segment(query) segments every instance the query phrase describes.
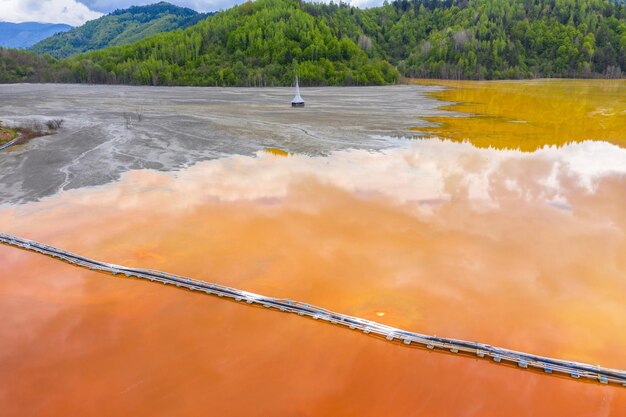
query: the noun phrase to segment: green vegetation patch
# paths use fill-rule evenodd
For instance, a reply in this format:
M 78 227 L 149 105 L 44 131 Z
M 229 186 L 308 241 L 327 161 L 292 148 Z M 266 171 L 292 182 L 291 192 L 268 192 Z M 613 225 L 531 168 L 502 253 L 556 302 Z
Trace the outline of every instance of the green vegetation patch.
M 617 78 L 626 75 L 626 4 L 604 0 L 398 0 L 383 6 L 363 10 L 344 4 L 318 4 L 300 0 L 259 0 L 241 5 L 207 18 L 186 29 L 157 34 L 137 42 L 76 55 L 61 61 L 40 57 L 19 56 L 16 52 L 0 52 L 0 82 L 34 81 L 158 85 L 260 86 L 290 85 L 298 74 L 303 85 L 374 85 L 394 83 L 402 77 L 465 79 L 505 79 L 550 77 Z M 124 38 L 134 39 L 130 31 Z
M 3 127 L 1 121 L 0 124 L 0 145 L 4 144 L 11 141 L 17 137 L 17 133 L 15 130 Z
M 156 34 L 189 27 L 208 16 L 208 14 L 201 14 L 191 9 L 180 7 L 164 2 L 145 6 L 134 6 L 128 9 L 118 10 L 100 18 L 89 21 L 82 26 L 63 33 L 59 33 L 35 44 L 30 50 L 40 54 L 49 54 L 58 59 L 80 53 L 103 48 L 135 42 Z
M 351 37 L 330 28 L 328 20 L 316 17 L 302 9 L 300 2 L 290 0 L 258 0 L 217 14 L 184 31 L 178 31 L 157 35 L 136 43 L 75 56 L 67 62 L 73 74 L 79 75 L 79 82 L 116 82 L 134 84 L 163 85 L 265 86 L 290 84 L 298 74 L 304 85 L 365 85 L 395 83 L 398 79 L 398 72 L 387 61 L 367 54 Z

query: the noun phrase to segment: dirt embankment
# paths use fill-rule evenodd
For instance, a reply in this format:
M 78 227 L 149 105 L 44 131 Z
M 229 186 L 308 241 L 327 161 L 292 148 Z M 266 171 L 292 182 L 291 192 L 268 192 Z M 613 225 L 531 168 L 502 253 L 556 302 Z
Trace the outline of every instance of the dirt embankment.
M 31 120 L 9 128 L 3 127 L 0 122 L 0 149 L 5 149 L 9 146 L 23 144 L 34 138 L 54 134 L 63 125 L 64 121 L 63 119 L 53 119 L 43 122 Z

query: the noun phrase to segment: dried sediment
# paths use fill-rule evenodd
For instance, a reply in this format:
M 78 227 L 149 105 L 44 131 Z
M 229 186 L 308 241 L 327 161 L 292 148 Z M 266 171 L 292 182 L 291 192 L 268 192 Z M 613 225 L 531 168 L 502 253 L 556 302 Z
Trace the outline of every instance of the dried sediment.
M 42 137 L 24 147 L 13 149 L 9 157 L 0 158 L 0 171 L 4 173 L 0 185 L 0 201 L 6 203 L 31 201 L 54 194 L 62 189 L 72 189 L 107 183 L 118 179 L 123 172 L 135 169 L 177 170 L 200 161 L 236 154 L 250 155 L 267 148 L 278 148 L 293 153 L 324 155 L 335 150 L 351 148 L 380 149 L 395 145 L 389 137 L 417 135 L 408 129 L 420 124 L 420 117 L 441 115 L 440 102 L 424 95 L 439 87 L 423 86 L 405 86 L 302 89 L 308 105 L 305 109 L 291 109 L 290 102 L 293 91 L 288 88 L 251 89 L 245 88 L 151 87 L 22 84 L 0 86 L 2 94 L 11 105 L 0 106 L 2 119 L 16 123 L 33 118 L 62 118 L 66 121 L 61 131 L 53 136 Z

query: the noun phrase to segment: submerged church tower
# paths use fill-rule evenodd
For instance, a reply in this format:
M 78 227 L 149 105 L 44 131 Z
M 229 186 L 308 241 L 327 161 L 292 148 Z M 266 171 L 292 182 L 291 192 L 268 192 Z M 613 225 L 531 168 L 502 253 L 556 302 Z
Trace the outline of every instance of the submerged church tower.
M 294 98 L 291 103 L 292 107 L 304 107 L 305 104 L 304 101 L 300 95 L 299 85 L 299 81 L 297 76 L 296 78 L 296 94 Z

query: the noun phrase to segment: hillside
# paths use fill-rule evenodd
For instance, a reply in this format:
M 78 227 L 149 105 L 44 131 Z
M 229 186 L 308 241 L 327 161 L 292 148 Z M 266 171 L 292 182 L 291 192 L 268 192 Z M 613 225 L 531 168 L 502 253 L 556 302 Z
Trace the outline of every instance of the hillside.
M 24 50 L 4 48 L 0 47 L 0 83 L 39 82 L 46 82 L 55 81 L 49 77 L 54 75 L 59 71 L 58 64 L 52 57 L 38 55 Z
M 435 0 L 413 1 L 402 0 L 389 7 L 371 11 L 378 27 L 371 35 L 383 34 L 381 42 L 387 58 L 397 65 L 405 76 L 415 77 L 487 79 L 549 77 L 621 77 L 626 71 L 626 5 L 603 0 L 479 0 L 439 1 Z
M 340 29 L 333 29 L 331 21 L 324 17 L 317 17 L 305 11 L 300 2 L 293 0 L 260 0 L 241 5 L 215 15 L 186 30 L 161 34 L 133 44 L 97 51 L 74 57 L 68 61 L 72 73 L 81 76 L 78 81 L 102 83 L 112 82 L 160 85 L 289 85 L 297 73 L 306 85 L 357 85 L 393 83 L 398 79 L 398 73 L 391 65 L 366 51 Z
M 135 42 L 156 34 L 184 28 L 191 26 L 208 16 L 187 8 L 178 7 L 165 2 L 146 6 L 136 6 L 122 10 L 117 10 L 105 16 L 90 21 L 79 27 L 43 40 L 32 47 L 32 51 L 42 54 L 49 54 L 56 58 L 61 58 L 88 51 Z
M 32 79 L 60 82 L 143 84 L 148 85 L 189 85 L 250 86 L 289 85 L 297 73 L 304 85 L 371 85 L 397 82 L 400 76 L 414 77 L 484 79 L 551 77 L 622 77 L 626 71 L 626 5 L 602 0 L 414 0 L 402 0 L 380 7 L 363 10 L 343 4 L 318 4 L 297 0 L 260 0 L 241 5 L 208 18 L 187 29 L 159 34 L 134 43 L 81 54 L 41 68 L 33 67 Z
M 27 48 L 42 40 L 47 38 L 57 33 L 65 32 L 73 28 L 70 25 L 61 24 L 30 22 L 17 23 L 0 22 L 0 46 L 11 48 Z

